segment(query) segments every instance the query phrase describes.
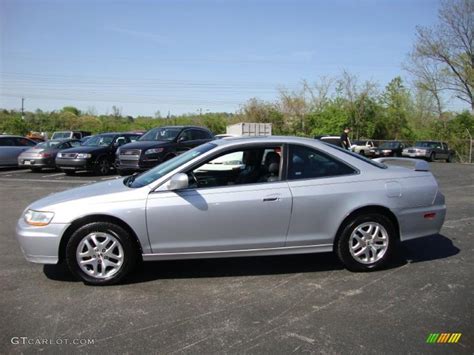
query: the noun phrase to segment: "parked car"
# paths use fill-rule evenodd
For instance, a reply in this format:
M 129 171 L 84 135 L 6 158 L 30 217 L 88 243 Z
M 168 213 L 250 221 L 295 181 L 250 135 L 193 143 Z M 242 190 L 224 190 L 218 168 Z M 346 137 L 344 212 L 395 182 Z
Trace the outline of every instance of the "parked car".
M 27 138 L 19 136 L 9 135 L 0 135 L 0 166 L 18 166 L 18 156 L 24 151 L 36 145 L 37 143 Z
M 438 233 L 442 226 L 446 211 L 445 199 L 426 161 L 401 158 L 415 164 L 413 168 L 386 165 L 354 153 L 313 139 L 269 136 L 265 137 L 215 140 L 192 149 L 142 174 L 101 182 L 48 196 L 29 205 L 17 223 L 16 234 L 26 259 L 33 262 L 48 264 L 64 262 L 75 276 L 89 284 L 102 285 L 117 283 L 130 274 L 138 261 L 330 252 L 334 251 L 345 266 L 352 271 L 367 271 L 383 268 L 393 256 L 398 242 Z M 208 171 L 200 168 L 240 151 L 245 168 Z
M 325 135 L 321 135 L 319 136 L 315 136 L 314 139 L 320 140 L 327 143 L 334 145 L 338 147 L 342 147 L 340 137 L 338 136 L 332 136 L 328 135 L 324 136 Z
M 79 140 L 49 140 L 49 141 L 40 143 L 21 153 L 18 158 L 18 165 L 21 167 L 27 167 L 36 172 L 40 171 L 44 168 L 56 168 L 55 160 L 57 153 L 63 150 L 81 145 Z
M 363 155 L 368 155 L 370 149 L 375 148 L 375 143 L 374 145 L 373 141 L 367 140 L 356 140 L 354 141 L 353 141 L 351 146 L 350 149 L 354 152 Z
M 108 175 L 114 165 L 115 155 L 116 150 L 121 146 L 126 144 L 138 138 L 140 134 L 120 133 L 103 133 L 95 136 L 88 140 L 80 146 L 64 150 L 58 153 L 55 160 L 56 166 L 68 175 L 72 175 L 79 170 L 92 171 L 99 175 Z
M 403 149 L 402 155 L 413 158 L 419 158 L 426 159 L 430 161 L 433 161 L 437 159 L 442 159 L 447 161 L 445 162 L 451 162 L 455 154 L 454 150 L 450 149 L 447 144 L 439 141 L 419 141 L 415 142 L 414 146 Z
M 401 142 L 397 141 L 389 141 L 383 143 L 378 147 L 373 148 L 369 150 L 367 155 L 371 157 L 400 157 L 402 156 L 402 152 L 405 147 L 405 144 Z
M 83 131 L 57 131 L 56 133 L 55 131 L 51 137 L 51 140 L 66 139 L 77 139 L 79 140 L 87 136 L 91 136 L 91 132 Z
M 117 151 L 116 166 L 118 173 L 123 176 L 139 171 L 145 171 L 190 149 L 214 139 L 213 134 L 207 129 L 202 127 L 188 126 L 169 126 L 165 127 L 160 127 L 152 129 L 146 133 L 136 142 L 125 145 Z

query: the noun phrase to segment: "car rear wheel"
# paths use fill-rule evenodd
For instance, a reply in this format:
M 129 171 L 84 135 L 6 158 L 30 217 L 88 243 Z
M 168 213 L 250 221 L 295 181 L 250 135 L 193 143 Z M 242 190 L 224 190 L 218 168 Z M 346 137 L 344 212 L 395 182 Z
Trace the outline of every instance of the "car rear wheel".
M 74 275 L 86 283 L 93 285 L 108 285 L 118 283 L 131 273 L 137 261 L 137 250 L 129 234 L 121 227 L 115 224 L 104 222 L 94 222 L 86 225 L 75 231 L 69 240 L 66 247 L 66 261 L 69 268 Z
M 429 161 L 430 160 L 432 163 L 436 158 L 436 156 L 434 152 L 433 151 L 430 155 Z
M 338 256 L 346 268 L 352 271 L 366 271 L 379 269 L 386 265 L 393 255 L 396 247 L 397 239 L 397 232 L 391 220 L 382 214 L 372 213 L 366 213 L 368 214 L 358 215 L 346 223 L 336 243 L 335 248 Z
M 451 163 L 453 159 L 452 154 L 449 154 L 447 159 L 446 160 L 447 163 Z

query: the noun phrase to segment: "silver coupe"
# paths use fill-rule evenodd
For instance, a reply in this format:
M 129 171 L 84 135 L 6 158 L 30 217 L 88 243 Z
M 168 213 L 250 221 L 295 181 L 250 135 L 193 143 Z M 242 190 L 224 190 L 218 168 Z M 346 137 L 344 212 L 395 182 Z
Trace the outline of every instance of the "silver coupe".
M 382 159 L 372 161 L 352 152 L 313 139 L 271 136 L 264 137 L 220 139 L 198 146 L 142 174 L 72 189 L 45 197 L 27 207 L 18 222 L 16 233 L 26 259 L 32 262 L 48 264 L 65 263 L 73 274 L 88 284 L 101 285 L 116 283 L 131 273 L 138 261 L 330 252 L 334 251 L 346 268 L 353 271 L 375 270 L 384 267 L 393 255 L 398 242 L 438 233 L 444 221 L 446 211 L 445 200 L 425 161 L 402 158 L 394 158 L 412 163 L 412 167 L 385 165 Z

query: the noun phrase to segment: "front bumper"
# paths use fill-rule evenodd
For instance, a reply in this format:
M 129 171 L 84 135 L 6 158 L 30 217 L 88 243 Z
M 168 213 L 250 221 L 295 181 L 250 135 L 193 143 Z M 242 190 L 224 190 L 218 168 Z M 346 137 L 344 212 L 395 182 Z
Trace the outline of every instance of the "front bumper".
M 146 160 L 144 159 L 137 160 L 125 159 L 117 158 L 115 166 L 118 171 L 145 171 L 150 169 L 162 163 L 164 161 L 161 159 Z
M 82 170 L 92 170 L 94 169 L 94 165 L 91 160 L 92 159 L 72 159 L 56 158 L 55 162 L 57 167 L 63 170 L 75 170 L 73 171 Z
M 425 152 L 402 152 L 402 156 L 406 157 L 415 158 L 421 158 L 426 159 L 424 158 L 429 158 L 429 153 Z
M 56 224 L 52 223 L 43 227 L 37 227 L 27 224 L 22 218 L 18 220 L 16 228 L 16 236 L 20 244 L 21 249 L 26 259 L 31 262 L 45 264 L 57 264 L 59 260 L 59 247 L 61 238 L 70 224 Z

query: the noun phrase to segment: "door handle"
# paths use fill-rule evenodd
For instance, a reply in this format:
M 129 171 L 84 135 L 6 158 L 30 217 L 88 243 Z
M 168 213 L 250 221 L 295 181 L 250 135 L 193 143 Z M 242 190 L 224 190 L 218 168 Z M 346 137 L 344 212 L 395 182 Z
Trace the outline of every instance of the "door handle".
M 279 199 L 279 197 L 275 197 L 277 196 L 273 197 L 269 197 L 263 198 L 263 202 L 267 202 L 278 201 Z

